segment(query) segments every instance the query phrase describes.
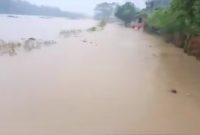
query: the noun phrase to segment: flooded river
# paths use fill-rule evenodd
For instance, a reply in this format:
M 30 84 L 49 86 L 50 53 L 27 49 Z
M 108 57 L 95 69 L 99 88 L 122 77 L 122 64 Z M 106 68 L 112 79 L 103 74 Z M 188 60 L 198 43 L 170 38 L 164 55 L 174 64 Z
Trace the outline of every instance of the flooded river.
M 9 42 L 20 42 L 24 38 L 33 38 L 45 40 L 55 40 L 56 44 L 31 51 L 17 50 L 17 55 L 13 56 L 6 55 L 0 56 L 0 129 L 0 135 L 84 135 L 147 134 L 200 134 L 200 62 L 195 59 L 184 54 L 182 50 L 164 42 L 158 37 L 129 29 L 113 24 L 108 24 L 104 30 L 89 32 L 84 31 L 98 23 L 90 20 L 70 20 L 58 18 L 52 18 L 46 19 L 38 17 L 33 17 L 21 16 L 18 18 L 9 18 L 6 16 L 1 16 L 0 27 L 0 39 Z M 83 31 L 79 35 L 67 37 L 63 37 L 59 33 L 64 30 L 69 30 L 72 29 L 78 29 Z

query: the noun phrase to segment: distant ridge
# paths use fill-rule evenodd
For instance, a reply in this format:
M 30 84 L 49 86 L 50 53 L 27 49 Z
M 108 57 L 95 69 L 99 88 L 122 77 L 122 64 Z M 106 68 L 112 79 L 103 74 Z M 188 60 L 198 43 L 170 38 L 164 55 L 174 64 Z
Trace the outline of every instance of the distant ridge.
M 85 15 L 78 13 L 69 12 L 60 10 L 59 8 L 46 6 L 37 6 L 26 1 L 18 0 L 0 0 L 0 14 L 10 14 L 27 15 L 37 15 L 46 16 L 63 17 L 73 18 L 75 19 L 87 17 Z

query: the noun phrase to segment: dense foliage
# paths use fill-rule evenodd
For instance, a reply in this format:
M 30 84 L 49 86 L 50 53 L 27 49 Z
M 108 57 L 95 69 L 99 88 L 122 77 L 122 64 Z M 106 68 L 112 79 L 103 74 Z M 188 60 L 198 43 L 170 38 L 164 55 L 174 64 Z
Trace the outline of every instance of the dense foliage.
M 172 0 L 171 6 L 169 8 L 165 9 L 160 9 L 153 12 L 147 17 L 147 21 L 146 22 L 147 26 L 147 30 L 153 32 L 151 31 L 156 32 L 163 35 L 167 40 L 165 41 L 169 41 L 180 47 L 183 47 L 185 52 L 190 53 L 192 53 L 197 56 L 200 57 L 200 37 L 199 39 L 200 33 L 200 0 Z
M 174 28 L 176 24 L 175 25 L 176 21 L 176 15 L 172 14 L 170 14 L 172 13 L 164 9 L 160 9 L 160 10 L 155 11 L 150 15 L 149 16 L 147 20 L 148 25 L 152 27 L 161 31 L 162 32 L 170 32 L 174 31 Z
M 161 32 L 174 33 L 188 34 L 197 35 L 200 33 L 200 0 L 173 0 L 171 4 L 171 7 L 167 9 L 162 9 L 154 11 L 152 14 L 150 14 L 147 20 L 147 22 L 150 27 L 154 27 L 160 30 Z
M 135 3 L 130 2 L 126 2 L 124 5 L 118 6 L 116 11 L 115 16 L 125 22 L 125 24 L 127 24 L 131 22 L 135 17 L 137 12 L 137 10 L 134 4 Z

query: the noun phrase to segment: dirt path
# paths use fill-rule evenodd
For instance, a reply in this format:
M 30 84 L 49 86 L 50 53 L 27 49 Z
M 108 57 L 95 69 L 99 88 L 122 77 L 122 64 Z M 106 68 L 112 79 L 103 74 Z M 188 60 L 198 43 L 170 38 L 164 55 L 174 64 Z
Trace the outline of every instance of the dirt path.
M 200 134 L 200 62 L 196 61 L 194 57 L 189 57 L 179 49 L 164 43 L 159 38 L 117 26 L 109 25 L 104 31 L 91 33 L 86 34 L 82 37 L 63 39 L 59 41 L 58 45 L 36 51 L 29 53 L 21 53 L 17 56 L 13 57 L 6 56 L 0 57 L 1 64 L 0 69 L 0 135 L 83 135 L 132 134 L 140 133 L 145 134 Z M 171 90 L 175 90 L 178 93 L 172 93 Z

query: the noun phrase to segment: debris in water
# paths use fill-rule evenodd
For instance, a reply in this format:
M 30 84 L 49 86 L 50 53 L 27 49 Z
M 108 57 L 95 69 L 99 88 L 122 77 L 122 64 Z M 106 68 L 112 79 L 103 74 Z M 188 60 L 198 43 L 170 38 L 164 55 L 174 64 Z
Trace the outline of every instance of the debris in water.
M 82 42 L 87 43 L 87 40 L 82 40 Z
M 171 93 L 176 94 L 178 93 L 178 91 L 174 89 L 173 90 L 172 88 Z
M 36 39 L 32 37 L 27 40 L 36 40 Z

